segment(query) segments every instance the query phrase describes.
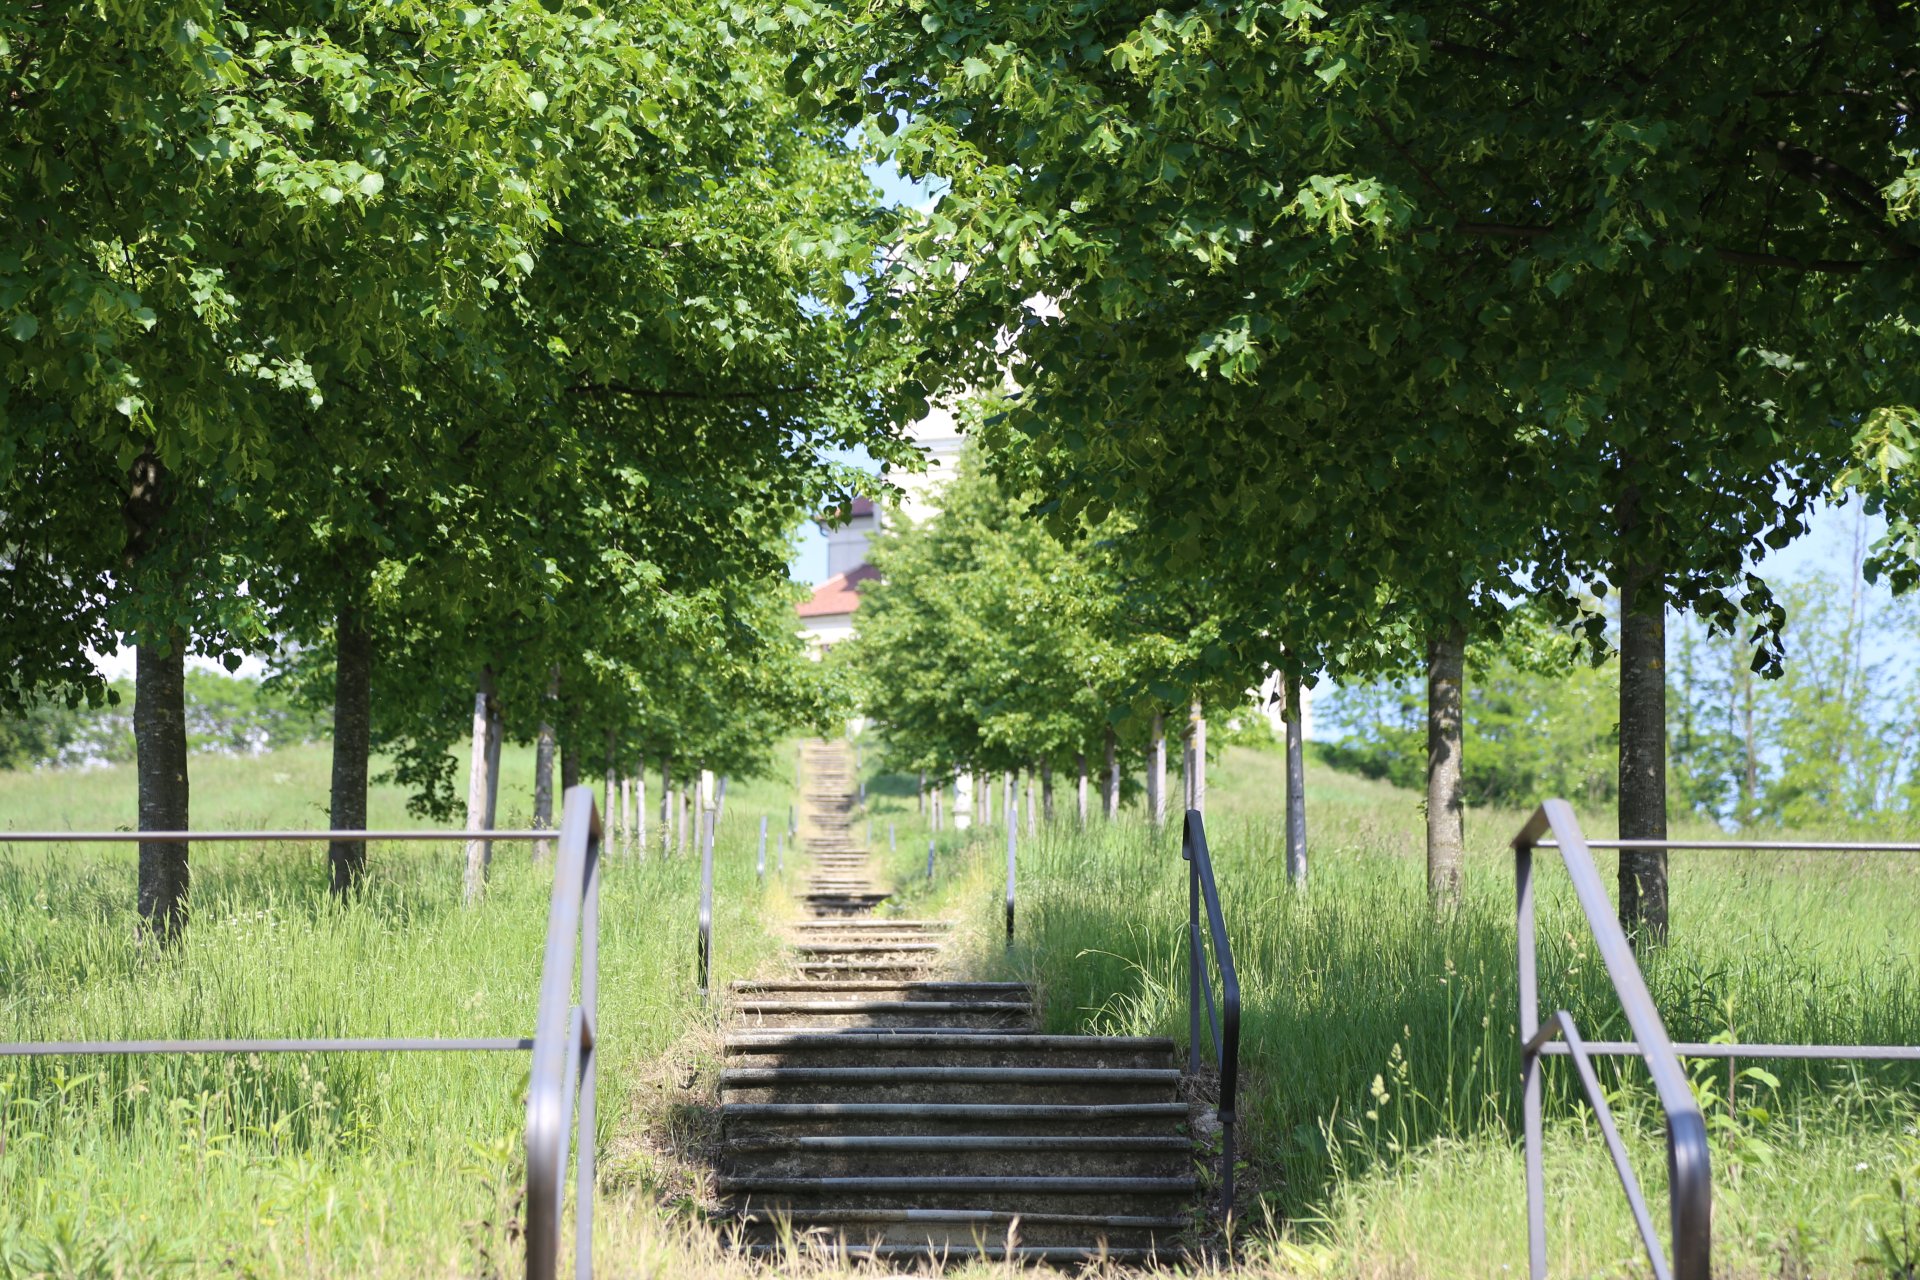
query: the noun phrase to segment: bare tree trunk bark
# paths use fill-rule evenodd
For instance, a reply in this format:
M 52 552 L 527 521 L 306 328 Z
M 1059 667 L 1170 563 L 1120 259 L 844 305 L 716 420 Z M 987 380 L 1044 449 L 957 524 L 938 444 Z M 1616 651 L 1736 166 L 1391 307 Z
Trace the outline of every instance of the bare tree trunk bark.
M 634 850 L 634 792 L 633 779 L 630 774 L 623 774 L 620 778 L 620 819 L 619 848 L 622 853 L 631 854 Z
M 1304 766 L 1303 722 L 1299 679 L 1290 677 L 1286 683 L 1286 819 L 1287 869 L 1289 881 L 1297 888 L 1305 890 L 1308 879 Z
M 618 742 L 616 730 L 608 727 L 604 736 L 604 752 L 605 762 L 603 784 L 604 801 L 602 806 L 604 850 L 610 852 L 620 849 L 625 814 L 621 802 L 618 773 Z
M 1426 823 L 1428 895 L 1435 910 L 1450 910 L 1461 901 L 1464 867 L 1464 835 L 1462 786 L 1463 700 L 1465 628 L 1456 624 L 1430 638 L 1428 646 Z
M 487 786 L 485 828 L 491 831 L 497 827 L 498 798 L 500 779 L 500 762 L 504 733 L 504 721 L 496 691 L 488 696 L 487 749 Z M 491 851 L 489 842 L 488 857 L 490 861 Z
M 550 668 L 549 682 L 542 705 L 542 714 L 536 745 L 536 769 L 533 823 L 536 829 L 552 829 L 554 818 L 553 772 L 557 738 L 557 711 L 559 696 L 560 667 L 556 664 Z M 540 840 L 533 845 L 535 859 L 544 859 L 551 855 L 550 841 Z
M 1166 748 L 1164 728 L 1164 715 L 1155 712 L 1152 721 L 1148 751 L 1147 798 L 1150 819 L 1155 826 L 1163 826 L 1166 819 Z
M 336 614 L 336 682 L 333 723 L 330 792 L 330 825 L 336 830 L 365 830 L 367 818 L 370 736 L 371 640 L 357 605 L 343 603 Z M 328 849 L 332 894 L 344 898 L 359 885 L 367 858 L 365 841 L 332 841 Z
M 134 723 L 138 793 L 138 823 L 141 830 L 182 831 L 190 828 L 188 755 L 184 701 L 185 633 L 175 630 L 164 647 L 144 643 L 136 649 Z M 187 923 L 190 884 L 189 844 L 146 841 L 139 844 L 137 904 L 144 931 L 164 945 L 175 941 Z
M 488 774 L 492 760 L 490 745 L 492 720 L 493 680 L 490 666 L 482 668 L 474 706 L 466 828 L 470 831 L 486 830 L 491 825 L 488 819 L 489 798 L 493 793 Z M 469 840 L 466 850 L 466 866 L 463 898 L 469 904 L 478 900 L 484 888 L 491 852 L 491 841 L 475 838 Z
M 1042 804 L 1042 820 L 1050 825 L 1054 818 L 1054 795 L 1051 760 L 1043 758 L 1040 768 Z
M 1619 571 L 1621 610 L 1618 827 L 1620 839 L 1663 840 L 1667 837 L 1664 570 L 1657 556 L 1635 544 L 1640 519 L 1638 491 L 1629 486 L 1621 501 L 1622 564 Z M 1618 907 L 1620 922 L 1630 937 L 1657 945 L 1665 942 L 1669 930 L 1666 851 L 1621 850 L 1618 866 Z
M 1087 823 L 1089 814 L 1089 780 L 1087 756 L 1083 750 L 1076 755 L 1077 784 L 1076 795 L 1077 824 L 1083 828 Z
M 183 831 L 190 827 L 184 680 L 186 631 L 177 627 L 163 638 L 150 637 L 137 646 L 133 722 L 136 749 L 137 821 L 141 830 Z M 188 845 L 147 841 L 138 844 L 136 902 L 142 930 L 163 946 L 173 943 L 187 923 L 190 882 Z M 122 559 L 131 578 L 156 551 L 175 495 L 171 476 L 150 447 L 138 456 L 127 473 L 127 494 L 122 511 L 125 537 Z
M 1116 731 L 1110 726 L 1105 730 L 1105 775 L 1103 789 L 1103 805 L 1105 818 L 1110 822 L 1118 818 L 1121 790 Z

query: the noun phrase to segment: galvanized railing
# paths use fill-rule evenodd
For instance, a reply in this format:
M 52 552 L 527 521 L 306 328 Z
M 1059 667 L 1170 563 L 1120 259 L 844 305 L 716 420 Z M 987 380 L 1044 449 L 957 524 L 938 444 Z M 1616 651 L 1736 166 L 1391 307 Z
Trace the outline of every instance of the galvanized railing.
M 1221 1176 L 1223 1205 L 1230 1211 L 1234 1203 L 1235 1128 L 1241 999 L 1237 973 L 1220 903 L 1206 838 L 1203 815 L 1190 808 L 1185 815 L 1181 855 L 1189 864 L 1188 952 L 1189 956 L 1189 1074 L 1197 1074 L 1202 1060 L 1202 1007 L 1220 1079 L 1216 1113 L 1222 1132 Z M 1217 1006 L 1208 965 L 1209 939 L 1212 958 L 1220 976 L 1221 995 Z M 1207 929 L 1201 930 L 1201 913 L 1204 905 Z
M 1683 1063 L 1687 1056 L 1920 1061 L 1920 1046 L 1816 1045 L 1675 1042 L 1670 1038 L 1590 854 L 1592 849 L 1667 851 L 1677 849 L 1801 852 L 1920 852 L 1920 844 L 1770 841 L 1586 840 L 1568 803 L 1555 799 L 1543 803 L 1512 842 L 1516 858 L 1519 1026 L 1522 1066 L 1525 1163 L 1530 1271 L 1534 1280 L 1547 1277 L 1541 1066 L 1544 1056 L 1571 1058 L 1632 1211 L 1655 1280 L 1711 1280 L 1711 1169 L 1706 1125 Z M 1532 853 L 1536 848 L 1558 850 L 1633 1039 L 1585 1042 L 1567 1010 L 1540 1018 Z M 1661 1248 L 1649 1210 L 1591 1063 L 1595 1056 L 1636 1056 L 1645 1061 L 1667 1122 L 1670 1256 Z
M 492 841 L 559 840 L 534 1032 L 531 1037 L 448 1037 L 169 1039 L 0 1043 L 0 1057 L 87 1055 L 183 1055 L 220 1053 L 532 1051 L 526 1121 L 526 1274 L 529 1280 L 554 1280 L 558 1272 L 569 1139 L 576 1145 L 575 1277 L 586 1280 L 592 1276 L 592 1212 L 595 1176 L 596 1028 L 598 963 L 598 910 L 602 824 L 589 787 L 577 786 L 566 792 L 560 830 L 418 831 L 0 832 L 0 843 L 128 843 L 465 841 L 480 833 Z M 573 999 L 578 959 L 578 1000 Z

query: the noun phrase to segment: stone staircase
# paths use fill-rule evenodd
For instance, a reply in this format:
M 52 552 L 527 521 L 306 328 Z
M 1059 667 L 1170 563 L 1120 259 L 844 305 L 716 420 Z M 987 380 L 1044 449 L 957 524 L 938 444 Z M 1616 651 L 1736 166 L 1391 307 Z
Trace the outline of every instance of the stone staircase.
M 889 896 L 875 886 L 867 850 L 853 838 L 853 761 L 845 746 L 819 743 L 804 748 L 803 848 L 813 856 L 803 903 L 809 916 L 792 927 L 789 977 L 734 984 L 722 1077 L 721 1195 L 756 1251 L 778 1251 L 785 1233 L 847 1256 L 917 1262 L 978 1257 L 1069 1264 L 1099 1259 L 1138 1263 L 1169 1254 L 1168 1239 L 1184 1229 L 1198 1188 L 1171 1040 L 1036 1034 L 1030 991 L 1022 984 L 955 981 L 941 972 L 949 921 L 900 919 L 876 913 Z

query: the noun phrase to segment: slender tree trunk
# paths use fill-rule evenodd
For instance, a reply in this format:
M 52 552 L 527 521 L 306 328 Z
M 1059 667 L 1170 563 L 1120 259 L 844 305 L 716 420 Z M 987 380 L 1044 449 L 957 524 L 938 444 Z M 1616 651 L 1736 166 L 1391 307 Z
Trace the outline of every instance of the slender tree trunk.
M 622 830 L 624 814 L 620 806 L 617 755 L 618 743 L 616 730 L 608 727 L 604 736 L 604 768 L 602 809 L 604 848 L 609 851 L 618 849 L 623 838 Z
M 937 780 L 931 788 L 929 799 L 930 809 L 930 829 L 937 834 L 942 828 L 942 797 L 943 787 Z
M 1201 703 L 1196 700 L 1191 703 L 1188 733 L 1187 776 L 1186 781 L 1187 807 L 1200 812 L 1204 817 L 1206 793 L 1206 773 L 1207 727 Z
M 576 786 L 580 785 L 582 773 L 581 754 L 567 703 L 563 700 L 556 709 L 558 716 L 557 733 L 559 752 L 562 795 Z
M 622 852 L 632 854 L 635 845 L 634 798 L 633 779 L 631 775 L 622 775 L 620 779 L 620 791 L 621 821 L 620 843 Z
M 1076 755 L 1077 784 L 1076 797 L 1077 824 L 1083 828 L 1088 821 L 1089 805 L 1089 780 L 1087 756 L 1083 750 Z
M 728 775 L 723 774 L 718 778 L 714 819 L 716 824 L 724 818 L 725 805 L 728 782 Z
M 673 811 L 671 763 L 671 755 L 663 754 L 661 760 L 661 787 L 660 810 L 661 850 L 663 857 L 672 852 L 672 819 Z
M 1042 816 L 1044 822 L 1051 824 L 1054 818 L 1054 793 L 1051 761 L 1046 758 L 1041 762 Z
M 1308 863 L 1307 859 L 1303 721 L 1299 679 L 1289 677 L 1286 683 L 1285 717 L 1286 733 L 1286 819 L 1287 869 L 1289 881 L 1299 889 L 1305 889 L 1308 881 Z
M 491 831 L 497 827 L 498 798 L 500 778 L 500 763 L 504 734 L 504 723 L 497 693 L 491 693 L 487 700 L 489 714 L 487 725 L 487 786 L 485 828 Z M 489 845 L 488 856 L 490 861 L 491 850 Z
M 185 630 L 176 628 L 163 638 L 149 637 L 137 647 L 133 719 L 136 753 L 138 826 L 144 830 L 184 831 L 190 824 L 184 681 Z M 146 841 L 138 844 L 136 903 L 143 931 L 164 946 L 175 940 L 187 923 L 189 886 L 189 845 Z M 174 484 L 156 454 L 149 447 L 137 457 L 127 473 L 127 494 L 122 510 L 125 539 L 122 558 L 130 579 L 137 575 L 164 536 L 163 525 L 174 501 Z
M 1147 796 L 1150 819 L 1155 826 L 1163 826 L 1166 819 L 1166 749 L 1163 714 L 1157 712 L 1152 719 L 1148 751 Z
M 1026 829 L 1030 839 L 1037 834 L 1036 775 L 1036 767 L 1030 764 L 1025 771 L 1025 786 L 1024 790 Z
M 916 797 L 917 813 L 924 816 L 926 812 L 927 788 L 926 772 L 919 770 Z
M 688 780 L 683 780 L 679 788 L 676 822 L 676 844 L 678 853 L 684 854 L 688 851 L 689 831 L 689 814 L 692 804 L 692 800 L 688 792 Z
M 335 830 L 362 830 L 366 829 L 370 746 L 370 686 L 372 650 L 363 615 L 354 604 L 343 604 L 336 614 L 336 676 L 331 767 L 330 824 Z M 347 897 L 359 884 L 366 862 L 365 841 L 334 841 L 328 845 L 332 892 L 336 897 Z
M 560 669 L 557 664 L 550 668 L 549 683 L 542 704 L 542 715 L 536 743 L 536 768 L 533 823 L 536 829 L 552 829 L 554 820 L 553 778 L 557 733 Z M 550 841 L 540 840 L 535 843 L 534 855 L 537 860 L 551 856 Z
M 488 777 L 493 754 L 489 750 L 492 720 L 493 679 L 490 666 L 482 668 L 474 706 L 466 829 L 473 832 L 488 829 L 489 796 L 494 793 Z M 469 904 L 478 900 L 484 888 L 491 852 L 491 842 L 480 838 L 469 839 L 466 851 L 466 866 L 463 898 Z
M 133 718 L 136 743 L 139 827 L 143 830 L 182 831 L 190 828 L 188 757 L 184 695 L 185 633 L 174 631 L 165 647 L 146 643 L 137 647 Z M 146 841 L 139 844 L 137 905 L 144 930 L 164 945 L 174 941 L 187 924 L 190 881 L 188 844 Z
M 1428 639 L 1426 828 L 1428 893 L 1431 906 L 1442 911 L 1457 906 L 1461 898 L 1464 870 L 1464 836 L 1462 788 L 1463 698 L 1465 627 L 1456 624 Z
M 1109 821 L 1117 820 L 1120 805 L 1121 785 L 1116 731 L 1110 725 L 1105 732 L 1105 774 L 1103 788 L 1103 805 L 1105 818 Z
M 1620 505 L 1623 563 L 1620 571 L 1621 625 L 1618 827 L 1621 839 L 1665 840 L 1667 833 L 1666 790 L 1666 694 L 1663 567 L 1656 556 L 1640 549 L 1632 535 L 1639 519 L 1637 491 L 1629 487 Z M 1631 937 L 1658 945 L 1666 940 L 1668 929 L 1667 855 L 1664 850 L 1621 850 L 1618 867 L 1618 907 L 1620 922 Z
M 636 759 L 634 776 L 636 829 L 634 843 L 637 856 L 644 857 L 646 852 L 648 832 L 647 826 L 648 818 L 646 766 L 645 756 Z

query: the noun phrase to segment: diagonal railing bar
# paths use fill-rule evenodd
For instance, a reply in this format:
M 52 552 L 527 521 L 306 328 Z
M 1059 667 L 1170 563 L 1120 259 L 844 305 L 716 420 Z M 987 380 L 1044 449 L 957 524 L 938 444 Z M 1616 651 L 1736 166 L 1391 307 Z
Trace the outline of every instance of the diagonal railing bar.
M 1595 1115 L 1648 1257 L 1655 1280 L 1672 1280 L 1640 1183 L 1631 1165 L 1609 1105 L 1595 1073 L 1585 1044 L 1570 1013 L 1562 1009 L 1551 1016 L 1525 1046 L 1526 1053 L 1539 1054 L 1556 1036 L 1565 1042 L 1556 1046 L 1573 1060 L 1581 1084 Z
M 1189 1074 L 1198 1073 L 1201 1055 L 1201 1011 L 1204 1006 L 1214 1057 L 1219 1069 L 1220 1087 L 1216 1113 L 1222 1130 L 1221 1178 L 1223 1203 L 1230 1212 L 1234 1203 L 1235 1132 L 1238 1058 L 1241 1012 L 1241 995 L 1232 950 L 1220 904 L 1201 813 L 1191 809 L 1185 813 L 1181 855 L 1189 864 L 1188 956 L 1189 960 Z M 1217 1010 L 1207 964 L 1209 938 L 1213 961 L 1220 974 L 1221 994 Z M 1201 929 L 1201 912 L 1204 905 L 1207 929 L 1204 936 Z
M 591 1280 L 597 1059 L 595 1048 L 598 972 L 598 910 L 602 822 L 589 787 L 576 786 L 566 793 L 560 830 L 224 831 L 0 832 L 0 847 L 15 843 L 96 843 L 464 841 L 477 836 L 493 841 L 559 839 L 534 1035 L 530 1037 L 442 1037 L 153 1039 L 0 1042 L 0 1057 L 310 1052 L 533 1052 L 527 1102 L 526 1276 L 531 1280 L 554 1280 L 557 1272 L 568 1145 L 576 1150 L 575 1280 Z M 574 1000 L 576 958 L 579 998 Z

